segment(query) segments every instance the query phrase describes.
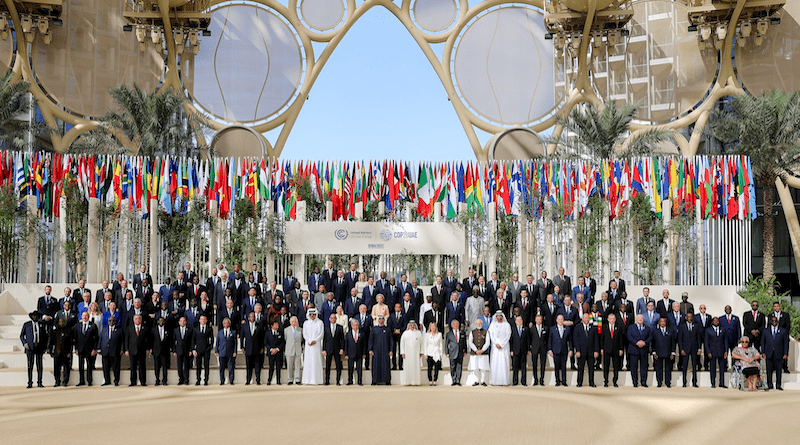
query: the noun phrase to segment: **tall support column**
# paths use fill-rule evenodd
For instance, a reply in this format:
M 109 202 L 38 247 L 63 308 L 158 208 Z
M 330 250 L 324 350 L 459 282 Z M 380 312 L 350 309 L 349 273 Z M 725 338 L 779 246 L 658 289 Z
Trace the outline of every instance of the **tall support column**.
M 572 259 L 571 264 L 572 271 L 570 271 L 574 280 L 573 284 L 577 285 L 577 278 L 583 274 L 579 272 L 579 261 L 578 261 L 580 249 L 580 243 L 578 238 L 577 233 L 578 228 L 577 223 L 579 216 L 579 206 L 576 205 L 574 211 L 574 215 L 573 215 L 575 223 L 572 235 L 573 251 L 573 255 Z
M 490 247 L 488 250 L 489 256 L 486 258 L 487 262 L 487 275 L 488 275 L 497 270 L 497 209 L 496 202 L 492 202 L 487 204 L 487 215 L 489 227 L 489 239 Z
M 129 199 L 123 199 L 120 203 L 120 215 L 117 219 L 118 227 L 118 245 L 117 272 L 123 273 L 126 278 L 129 274 L 128 267 L 128 253 L 130 225 L 130 221 L 128 217 L 129 209 L 128 211 Z
M 26 263 L 26 281 L 29 283 L 37 283 L 38 253 L 38 249 L 37 234 L 34 230 L 29 232 L 26 246 L 27 250 Z M 26 201 L 28 218 L 32 219 L 37 217 L 37 211 L 35 199 L 33 196 L 29 196 Z
M 465 230 L 464 249 L 465 254 L 461 256 L 460 265 L 460 277 L 467 277 L 471 262 L 470 261 L 469 234 Z M 458 202 L 458 214 L 464 214 L 467 210 L 466 203 Z
M 541 268 L 548 272 L 548 276 L 553 276 L 554 258 L 554 254 L 553 222 L 550 216 L 551 212 L 549 205 L 545 204 L 544 218 L 542 218 L 544 229 L 544 263 Z M 540 276 L 540 270 L 538 270 L 533 275 L 536 277 Z
M 98 271 L 99 229 L 98 212 L 100 204 L 100 199 L 91 196 L 88 201 L 88 221 L 87 254 L 87 267 L 86 280 L 90 283 L 96 283 L 100 281 Z M 74 277 L 78 279 L 82 277 Z
M 60 217 L 58 218 L 59 224 L 59 237 L 60 241 L 59 258 L 59 265 L 57 274 L 53 279 L 54 282 L 67 282 L 67 268 L 66 251 L 64 247 L 67 237 L 66 212 L 66 197 L 62 196 L 59 201 L 59 211 Z
M 662 258 L 668 259 L 666 266 L 662 266 L 662 278 L 665 284 L 673 284 L 674 276 L 675 263 L 672 258 L 673 242 L 671 233 L 667 232 L 665 247 L 663 247 L 663 254 Z M 672 220 L 672 207 L 671 200 L 666 200 L 662 202 L 662 207 L 663 223 L 666 228 Z
M 610 260 L 611 245 L 610 236 L 610 210 L 604 205 L 603 216 L 603 235 L 604 239 L 602 249 L 602 259 L 601 270 L 596 272 L 601 283 L 607 283 L 611 280 L 611 275 L 610 271 L 611 267 Z
M 355 203 L 355 220 L 358 221 L 362 221 L 364 217 L 364 206 L 363 202 L 359 202 Z
M 268 239 L 267 242 L 268 251 L 266 259 L 266 266 L 264 272 L 271 282 L 273 280 L 278 282 L 275 269 L 275 258 L 271 251 L 274 247 L 274 239 Z M 273 211 L 273 207 L 268 205 L 266 208 L 266 217 L 268 221 L 272 220 Z M 331 213 L 332 211 L 332 207 L 330 207 Z
M 155 281 L 167 278 L 165 277 L 157 277 L 158 257 L 160 253 L 160 246 L 158 234 L 158 220 L 159 208 L 157 199 L 150 199 L 149 223 L 150 245 L 149 266 L 149 270 Z M 216 201 L 211 200 L 212 205 L 216 205 Z
M 440 223 L 442 222 L 441 218 L 442 214 L 442 203 L 437 201 L 434 205 L 434 223 Z M 435 254 L 433 260 L 433 270 L 435 275 L 441 274 L 441 254 Z
M 696 270 L 697 276 L 696 285 L 701 286 L 705 285 L 705 248 L 703 232 L 702 217 L 700 201 L 696 199 L 695 206 L 695 223 L 697 262 Z
M 295 256 L 296 271 L 294 269 L 294 275 L 298 280 L 302 286 L 306 286 L 307 277 L 306 270 L 306 254 L 299 254 Z M 296 221 L 301 221 L 305 222 L 307 219 L 307 202 L 303 200 L 297 202 L 296 217 Z M 284 290 L 285 293 L 289 291 Z
M 331 201 L 327 201 L 326 204 L 326 222 L 333 222 L 333 204 Z
M 218 249 L 218 237 L 217 230 L 218 226 L 217 222 L 218 216 L 218 204 L 216 200 L 211 200 L 210 203 L 209 213 L 210 217 L 209 232 L 209 239 L 208 243 L 209 247 L 208 261 L 209 275 L 211 270 L 211 269 L 216 267 L 217 261 L 220 256 Z
M 527 216 L 520 214 L 517 218 L 517 261 L 517 272 L 520 277 L 520 282 L 525 282 L 524 277 L 529 273 L 529 267 L 527 261 L 526 231 L 527 223 Z

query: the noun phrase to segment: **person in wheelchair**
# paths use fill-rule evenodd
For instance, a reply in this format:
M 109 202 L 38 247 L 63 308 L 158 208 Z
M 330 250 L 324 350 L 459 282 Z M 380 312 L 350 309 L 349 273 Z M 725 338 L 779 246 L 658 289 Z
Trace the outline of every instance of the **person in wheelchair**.
M 751 345 L 749 337 L 745 336 L 740 340 L 740 344 L 732 351 L 732 357 L 735 361 L 735 366 L 741 367 L 741 372 L 747 380 L 749 391 L 756 391 L 760 372 L 760 362 L 761 356 L 754 346 Z

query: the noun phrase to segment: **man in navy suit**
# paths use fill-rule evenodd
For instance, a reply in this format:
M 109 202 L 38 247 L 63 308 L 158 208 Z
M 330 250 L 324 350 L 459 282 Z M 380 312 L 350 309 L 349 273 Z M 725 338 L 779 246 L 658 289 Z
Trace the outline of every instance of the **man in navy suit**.
M 236 332 L 231 327 L 231 319 L 225 318 L 222 323 L 222 327 L 218 330 L 215 348 L 215 355 L 218 359 L 219 365 L 220 381 L 220 385 L 225 385 L 225 370 L 228 369 L 228 378 L 231 385 L 234 385 L 234 374 L 235 366 L 237 337 Z
M 264 337 L 264 348 L 269 360 L 269 378 L 266 384 L 270 385 L 274 372 L 277 386 L 281 384 L 280 379 L 281 370 L 286 343 L 283 329 L 278 321 L 273 321 L 270 329 L 266 330 Z
M 565 295 L 563 299 L 563 303 L 556 313 L 558 315 L 562 315 L 564 319 L 564 326 L 572 328 L 579 323 L 578 316 L 578 309 L 572 305 L 572 300 L 570 295 Z M 574 351 L 570 351 L 573 353 L 570 357 L 570 366 L 572 370 L 576 370 Z M 574 344 L 570 343 L 573 348 L 574 348 Z
M 75 353 L 79 359 L 79 383 L 75 386 L 82 386 L 86 384 L 92 386 L 93 358 L 96 354 L 98 339 L 97 325 L 93 322 L 89 322 L 89 311 L 83 312 L 81 322 L 77 323 L 74 328 L 75 332 Z
M 102 361 L 104 380 L 103 386 L 107 386 L 112 384 L 111 376 L 113 371 L 113 385 L 118 387 L 120 378 L 120 362 L 124 347 L 124 331 L 118 327 L 116 318 L 112 316 L 108 320 L 108 326 L 99 334 L 100 340 L 99 351 L 102 356 Z
M 392 336 L 393 346 L 395 350 L 399 350 L 401 337 L 405 331 L 407 326 L 407 320 L 402 311 L 402 304 L 398 302 L 393 306 L 393 310 L 388 319 L 387 325 Z M 399 362 L 399 369 L 403 370 L 403 358 L 398 354 L 394 354 L 391 359 L 392 365 L 392 370 L 396 370 L 398 367 L 398 360 Z
M 521 382 L 522 386 L 526 386 L 527 363 L 527 357 L 529 352 L 530 338 L 530 333 L 521 316 L 515 317 L 515 325 L 511 328 L 510 351 L 513 372 L 512 385 L 516 386 Z M 521 370 L 521 380 L 517 378 Z
M 192 342 L 191 346 L 192 354 L 196 359 L 196 386 L 199 386 L 201 381 L 201 371 L 205 369 L 205 375 L 204 384 L 208 386 L 209 374 L 210 354 L 214 345 L 214 340 L 212 327 L 208 322 L 208 315 L 202 314 L 199 318 L 199 322 L 198 326 L 194 328 L 192 335 Z
M 367 337 L 361 334 L 358 319 L 352 319 L 350 322 L 350 332 L 345 335 L 344 354 L 348 364 L 348 379 L 347 386 L 354 384 L 353 375 L 355 371 L 357 376 L 357 383 L 360 387 L 363 383 L 362 361 L 366 358 L 365 349 Z M 414 323 L 412 319 L 411 323 Z
M 241 307 L 241 318 L 242 324 L 249 319 L 248 315 L 255 310 L 255 304 L 263 304 L 262 299 L 257 295 L 259 290 L 255 287 L 252 287 L 247 290 L 247 296 L 243 299 Z
M 340 301 L 336 300 L 333 292 L 329 292 L 327 295 L 327 300 L 323 303 L 321 307 L 317 308 L 322 315 L 324 323 L 327 328 L 328 321 L 331 315 L 335 316 L 336 312 L 336 308 L 340 305 Z M 345 300 L 341 300 L 341 304 L 343 304 Z
M 355 316 L 358 312 L 359 306 L 364 303 L 364 300 L 359 297 L 357 288 L 350 289 L 350 295 L 345 301 L 343 305 L 343 310 L 346 315 L 351 318 Z
M 402 301 L 400 302 L 401 306 L 401 311 L 406 319 L 406 323 L 412 321 L 416 321 L 417 315 L 417 306 L 413 301 L 412 296 L 410 292 L 404 292 Z
M 325 358 L 325 385 L 330 385 L 330 380 L 331 362 L 335 359 L 336 367 L 336 382 L 337 386 L 341 386 L 342 362 L 342 356 L 344 352 L 344 335 L 342 326 L 336 323 L 336 314 L 330 315 L 328 325 L 324 327 L 323 346 L 322 354 Z
M 582 322 L 573 328 L 573 335 L 572 339 L 577 360 L 578 375 L 577 376 L 577 386 L 581 387 L 583 383 L 585 367 L 589 368 L 589 387 L 595 387 L 594 378 L 594 361 L 599 355 L 599 341 L 597 333 L 597 328 L 590 323 L 590 314 L 587 312 L 583 314 Z
M 345 295 L 348 295 L 350 289 L 356 287 L 356 283 L 358 282 L 360 273 L 357 270 L 357 265 L 354 263 L 350 263 L 350 270 L 345 274 L 345 278 L 348 286 L 345 291 Z
M 155 381 L 155 385 L 158 386 L 162 385 L 167 386 L 167 377 L 171 359 L 171 349 L 173 345 L 172 333 L 170 327 L 167 325 L 164 317 L 159 316 L 156 325 L 152 330 L 151 338 L 152 342 L 151 349 L 154 363 Z
M 740 335 L 742 331 L 739 317 L 732 314 L 732 309 L 730 305 L 726 305 L 724 310 L 725 314 L 719 317 L 720 325 L 726 333 L 726 346 L 729 357 L 733 348 L 737 346 Z
M 655 373 L 658 387 L 662 387 L 662 384 L 666 384 L 667 388 L 671 387 L 672 366 L 675 355 L 675 349 L 677 334 L 677 329 L 674 324 L 667 323 L 666 317 L 659 320 L 659 327 L 654 331 L 652 344 Z
M 564 325 L 564 317 L 561 313 L 556 316 L 556 325 L 549 330 L 548 343 L 548 354 L 554 358 L 554 368 L 556 380 L 556 386 L 568 386 L 566 380 L 566 361 L 568 356 L 572 357 L 572 353 L 570 346 L 571 331 L 570 327 Z
M 283 279 L 282 286 L 284 294 L 289 292 L 295 288 L 295 283 L 297 283 L 297 278 L 293 276 L 293 272 L 290 268 L 287 272 L 287 276 Z
M 333 281 L 332 286 L 332 291 L 337 301 L 343 303 L 346 297 L 349 295 L 351 287 L 348 283 L 344 276 L 344 272 L 339 270 L 337 278 Z M 327 321 L 327 318 L 323 319 Z
M 253 379 L 254 373 L 257 386 L 261 384 L 261 369 L 263 366 L 263 348 L 264 334 L 262 326 L 256 322 L 256 316 L 255 312 L 250 312 L 247 317 L 247 320 L 240 329 L 240 349 L 246 360 L 246 380 L 245 385 L 249 385 Z M 258 365 L 261 361 L 261 366 Z
M 651 328 L 645 325 L 643 315 L 637 315 L 635 324 L 629 326 L 627 331 L 628 347 L 628 366 L 630 370 L 634 388 L 638 386 L 640 382 L 643 387 L 647 387 L 648 360 L 653 334 Z
M 458 320 L 460 324 L 463 323 L 463 317 L 464 313 L 463 306 L 458 299 L 459 296 L 457 292 L 452 292 L 450 295 L 450 299 L 447 303 L 445 309 L 445 317 L 447 325 L 449 326 L 453 320 Z
M 715 317 L 711 320 L 711 325 L 705 330 L 704 341 L 707 357 L 710 361 L 710 375 L 712 388 L 715 388 L 715 381 L 716 369 L 719 368 L 719 384 L 720 388 L 726 388 L 724 381 L 724 373 L 726 368 L 727 350 L 727 333 L 721 328 L 719 318 Z
M 191 366 L 191 347 L 193 328 L 188 325 L 187 317 L 183 316 L 179 318 L 178 325 L 173 332 L 174 343 L 173 348 L 173 354 L 176 358 L 177 368 L 179 378 L 178 385 L 189 385 L 189 374 Z
M 49 285 L 45 287 L 45 294 L 37 300 L 37 310 L 39 311 L 41 320 L 42 321 L 52 327 L 54 324 L 54 319 L 60 308 L 58 301 L 55 297 L 51 295 L 52 288 Z
M 32 388 L 33 382 L 32 376 L 34 363 L 35 362 L 37 370 L 37 386 L 41 388 L 43 385 L 42 381 L 43 369 L 42 357 L 47 348 L 48 342 L 48 331 L 40 321 L 41 315 L 37 309 L 29 314 L 30 321 L 25 322 L 21 330 L 20 339 L 23 345 L 26 355 L 27 362 L 28 380 L 27 388 Z M 83 374 L 80 378 L 83 379 Z
M 775 388 L 779 390 L 783 390 L 781 385 L 782 379 L 782 367 L 784 360 L 788 359 L 789 338 L 789 334 L 787 330 L 779 326 L 779 321 L 777 317 L 771 315 L 770 320 L 770 326 L 763 330 L 761 341 L 762 354 L 766 361 L 767 381 L 768 389 L 773 389 L 773 372 L 775 375 Z
M 780 302 L 777 301 L 773 303 L 773 312 L 774 313 L 770 314 L 778 319 L 778 326 L 783 329 L 787 332 L 791 332 L 791 319 L 788 313 L 782 311 Z M 783 365 L 783 369 L 784 373 L 789 373 L 788 364 L 788 360 L 784 360 Z
M 318 265 L 313 268 L 313 273 L 309 275 L 308 280 L 308 290 L 312 293 L 317 293 L 320 284 L 326 284 L 323 276 L 320 272 Z
M 693 387 L 698 387 L 697 382 L 697 374 L 698 362 L 697 358 L 701 353 L 701 345 L 703 341 L 702 335 L 699 329 L 694 326 L 693 314 L 686 314 L 686 323 L 681 324 L 678 330 L 678 342 L 681 358 L 681 367 L 683 374 L 683 387 L 687 387 L 687 367 L 691 360 L 692 381 Z

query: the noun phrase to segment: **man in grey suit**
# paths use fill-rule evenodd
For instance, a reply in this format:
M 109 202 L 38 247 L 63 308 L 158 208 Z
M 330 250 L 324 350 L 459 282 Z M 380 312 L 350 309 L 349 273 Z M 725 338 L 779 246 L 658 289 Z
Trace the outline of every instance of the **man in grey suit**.
M 513 273 L 512 280 L 508 283 L 507 288 L 511 292 L 512 298 L 512 305 L 516 305 L 519 300 L 520 296 L 520 291 L 522 288 L 522 283 L 520 283 L 518 273 Z
M 447 334 L 445 338 L 445 351 L 450 361 L 451 378 L 452 380 L 451 386 L 461 386 L 460 382 L 461 378 L 464 354 L 467 352 L 466 341 L 466 335 L 460 329 L 460 325 L 459 321 L 454 319 L 451 323 L 451 329 Z
M 284 329 L 285 349 L 285 357 L 287 365 L 287 371 L 288 385 L 296 384 L 301 385 L 301 376 L 300 372 L 301 364 L 301 357 L 303 353 L 302 347 L 303 343 L 302 329 L 296 316 L 292 316 L 290 320 L 290 325 Z
M 571 278 L 565 275 L 565 269 L 562 267 L 560 267 L 557 275 L 552 279 L 554 286 L 558 286 L 563 295 L 565 293 L 570 293 L 573 287 L 571 283 Z

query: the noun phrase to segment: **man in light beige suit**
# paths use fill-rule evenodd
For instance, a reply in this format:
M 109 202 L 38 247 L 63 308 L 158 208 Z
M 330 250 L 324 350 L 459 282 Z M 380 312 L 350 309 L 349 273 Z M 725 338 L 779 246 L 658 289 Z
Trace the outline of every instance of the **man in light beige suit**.
M 297 316 L 292 316 L 290 320 L 290 326 L 286 327 L 284 331 L 285 344 L 285 357 L 287 365 L 287 371 L 288 385 L 296 384 L 301 385 L 301 358 L 303 354 L 303 342 L 302 329 L 299 325 Z

